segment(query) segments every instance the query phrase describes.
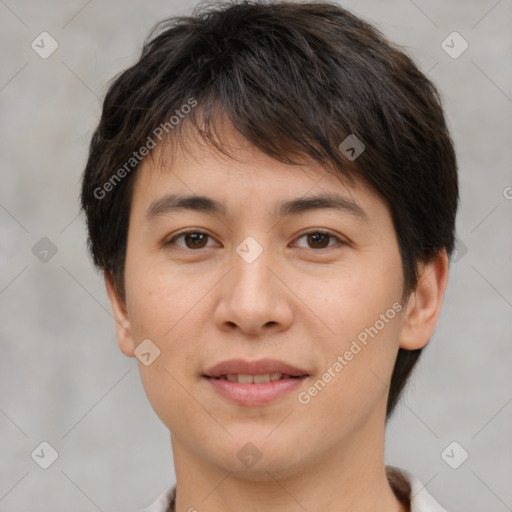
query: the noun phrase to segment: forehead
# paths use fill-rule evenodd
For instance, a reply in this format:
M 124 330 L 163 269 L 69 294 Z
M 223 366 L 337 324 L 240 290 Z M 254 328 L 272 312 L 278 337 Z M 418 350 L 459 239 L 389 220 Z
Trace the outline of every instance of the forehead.
M 194 137 L 187 138 L 185 145 L 172 146 L 161 142 L 155 149 L 152 154 L 141 163 L 137 172 L 132 203 L 138 214 L 158 214 L 159 210 L 171 209 L 182 200 L 189 206 L 194 202 L 196 209 L 226 215 L 232 210 L 265 208 L 272 209 L 272 214 L 277 216 L 320 208 L 323 204 L 346 211 L 363 220 L 370 221 L 370 211 L 380 204 L 381 209 L 386 207 L 378 196 L 360 181 L 350 185 L 312 159 L 296 158 L 300 165 L 293 165 L 276 160 L 253 145 L 232 128 L 228 128 L 223 131 L 222 143 L 230 155 L 224 154 Z M 200 200 L 190 201 L 190 196 L 200 196 Z M 316 206 L 311 204 L 317 199 Z

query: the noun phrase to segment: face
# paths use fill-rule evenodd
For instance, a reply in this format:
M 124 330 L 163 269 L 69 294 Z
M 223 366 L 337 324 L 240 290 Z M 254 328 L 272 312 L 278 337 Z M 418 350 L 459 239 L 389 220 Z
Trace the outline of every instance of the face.
M 121 349 L 129 356 L 146 339 L 139 366 L 143 385 L 154 410 L 171 432 L 174 444 L 208 464 L 229 471 L 245 472 L 255 479 L 267 472 L 283 475 L 365 442 L 383 427 L 388 387 L 400 342 L 404 335 L 407 304 L 400 304 L 403 276 L 397 240 L 388 207 L 376 194 L 364 187 L 348 188 L 316 164 L 295 166 L 279 163 L 231 133 L 236 161 L 198 144 L 189 144 L 190 152 L 181 152 L 164 168 L 148 158 L 138 171 L 131 206 L 125 271 L 126 301 L 114 307 L 125 328 L 117 332 Z M 299 377 L 274 376 L 278 381 L 250 384 L 206 377 L 213 366 L 233 358 L 249 362 L 271 359 L 278 365 L 254 371 L 230 369 L 233 374 L 278 373 L 282 362 L 297 369 Z M 192 195 L 211 199 L 179 205 L 177 199 Z M 262 456 L 252 468 L 245 455 Z

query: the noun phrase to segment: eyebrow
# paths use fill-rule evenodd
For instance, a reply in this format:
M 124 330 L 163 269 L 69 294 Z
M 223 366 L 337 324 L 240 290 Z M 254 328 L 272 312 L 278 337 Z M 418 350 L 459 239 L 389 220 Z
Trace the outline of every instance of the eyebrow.
M 310 211 L 325 209 L 331 209 L 341 211 L 357 218 L 369 224 L 369 216 L 359 205 L 349 198 L 339 195 L 330 193 L 293 199 L 278 203 L 274 215 L 282 217 L 304 213 Z M 194 195 L 165 195 L 151 203 L 146 213 L 146 219 L 149 221 L 157 217 L 178 211 L 189 210 L 226 216 L 228 213 L 226 206 L 221 202 L 217 200 L 206 196 Z

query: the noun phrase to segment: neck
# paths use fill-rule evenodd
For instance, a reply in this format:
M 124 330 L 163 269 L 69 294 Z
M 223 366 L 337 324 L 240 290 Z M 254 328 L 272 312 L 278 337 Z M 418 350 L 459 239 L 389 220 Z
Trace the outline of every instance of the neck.
M 330 512 L 364 512 L 370 510 L 378 510 L 382 512 L 407 512 L 408 508 L 398 500 L 389 484 L 384 463 L 384 424 L 376 430 L 375 425 L 368 424 L 356 432 L 348 441 L 306 462 L 302 461 L 300 467 L 273 470 L 272 466 L 256 465 L 245 473 L 228 467 L 222 468 L 201 456 L 193 448 L 182 443 L 175 435 L 171 435 L 177 483 L 176 512 L 187 512 L 197 510 L 204 512 L 258 512 L 262 510 L 269 512 L 295 512 L 299 510 Z

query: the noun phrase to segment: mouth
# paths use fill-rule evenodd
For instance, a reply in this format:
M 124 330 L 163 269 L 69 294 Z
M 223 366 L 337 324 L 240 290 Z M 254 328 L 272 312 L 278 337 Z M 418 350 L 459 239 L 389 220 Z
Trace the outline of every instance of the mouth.
M 241 406 L 263 406 L 285 397 L 302 386 L 304 381 L 311 376 L 308 372 L 284 362 L 270 359 L 265 359 L 254 361 L 247 361 L 240 359 L 233 359 L 216 364 L 206 372 L 202 376 L 216 394 L 224 399 Z
M 279 373 L 268 373 L 266 374 L 258 374 L 254 375 L 248 374 L 226 374 L 215 377 L 204 375 L 202 376 L 204 377 L 217 380 L 222 380 L 240 384 L 264 384 L 281 380 L 296 379 L 302 379 L 310 375 L 307 374 L 301 375 L 291 375 Z
M 204 377 L 215 378 L 223 378 L 232 382 L 247 383 L 262 383 L 280 380 L 284 378 L 296 378 L 310 375 L 307 371 L 280 360 L 266 358 L 264 359 L 249 361 L 242 359 L 232 359 L 221 362 L 208 369 L 203 375 Z

